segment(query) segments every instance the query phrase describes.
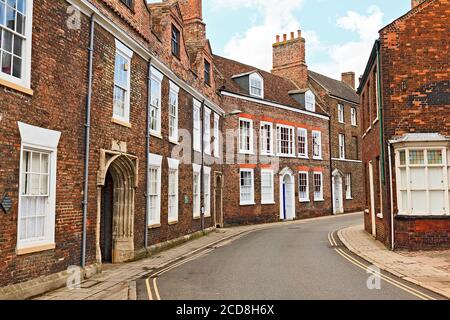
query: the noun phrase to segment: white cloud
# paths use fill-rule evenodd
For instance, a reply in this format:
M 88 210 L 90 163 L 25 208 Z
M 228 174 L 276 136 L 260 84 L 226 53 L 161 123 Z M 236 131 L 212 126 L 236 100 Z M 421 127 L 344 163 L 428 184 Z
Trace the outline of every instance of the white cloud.
M 213 7 L 218 10 L 226 8 L 230 9 L 249 8 L 256 10 L 261 19 L 253 20 L 253 25 L 244 32 L 233 36 L 223 49 L 224 55 L 228 57 L 270 71 L 272 64 L 272 53 L 271 46 L 275 39 L 275 35 L 297 30 L 301 28 L 300 22 L 294 14 L 306 0 L 212 0 Z M 319 35 L 314 31 L 307 30 L 302 33 L 306 40 L 307 64 L 310 69 L 327 75 L 339 79 L 341 72 L 355 71 L 357 77 L 363 73 L 365 65 L 373 45 L 373 41 L 378 37 L 378 31 L 383 25 L 383 14 L 377 6 L 370 6 L 365 13 L 359 13 L 352 11 L 348 11 L 345 16 L 340 17 L 334 22 L 337 27 L 357 35 L 356 40 L 339 44 L 326 44 L 321 41 Z M 317 63 L 308 63 L 310 59 L 315 53 L 321 53 L 322 62 Z
M 338 19 L 336 23 L 339 28 L 358 34 L 358 40 L 330 46 L 327 50 L 328 55 L 330 60 L 325 62 L 319 63 L 311 66 L 311 68 L 318 72 L 323 73 L 332 77 L 339 79 L 342 72 L 355 71 L 357 78 L 363 73 L 368 58 L 374 42 L 378 37 L 378 31 L 383 27 L 383 14 L 379 8 L 375 6 L 371 6 L 366 10 L 366 14 L 360 14 L 353 11 L 348 11 L 346 15 Z

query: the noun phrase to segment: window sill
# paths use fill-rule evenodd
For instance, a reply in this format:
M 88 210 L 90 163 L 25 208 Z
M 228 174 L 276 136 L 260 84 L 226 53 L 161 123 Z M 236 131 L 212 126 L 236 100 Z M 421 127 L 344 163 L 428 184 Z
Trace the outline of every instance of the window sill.
M 378 213 L 376 216 L 380 219 L 383 219 L 383 214 L 382 213 Z
M 277 157 L 286 158 L 298 158 L 294 155 L 281 154 L 277 154 Z
M 307 156 L 298 156 L 298 158 L 303 159 L 309 160 L 309 157 Z
M 28 88 L 3 79 L 0 79 L 0 85 L 14 90 L 28 95 L 33 97 L 34 91 L 29 88 Z
M 150 135 L 153 137 L 160 139 L 163 139 L 162 135 L 160 134 L 162 133 L 154 132 L 150 131 Z
M 259 155 L 264 156 L 275 156 L 275 154 L 273 153 L 262 153 Z
M 21 248 L 17 248 L 16 251 L 17 255 L 23 255 L 40 252 L 56 249 L 56 245 L 53 243 L 50 244 L 46 244 L 35 246 L 25 247 Z
M 323 161 L 323 158 L 322 157 L 318 158 L 320 157 L 313 157 L 313 160 Z
M 158 224 L 153 224 L 148 226 L 148 229 L 156 229 L 161 227 L 162 226 L 159 222 Z
M 346 200 L 353 200 L 353 197 L 346 197 Z
M 340 124 L 344 124 L 345 126 L 345 122 L 339 121 L 337 122 Z
M 254 155 L 254 152 L 252 151 L 244 151 L 240 150 L 239 153 L 239 154 L 250 155 Z
M 253 206 L 257 204 L 254 202 L 250 203 L 240 203 L 240 206 Z
M 117 119 L 113 117 L 111 120 L 113 124 L 114 122 L 115 124 L 123 126 L 128 128 L 132 128 L 132 125 L 128 122 L 121 120 Z
M 206 214 L 205 213 L 204 218 L 211 218 L 211 214 Z
M 310 199 L 300 199 L 299 202 L 302 203 L 309 203 L 310 201 Z
M 323 202 L 326 200 L 324 199 L 314 199 L 314 202 Z
M 274 205 L 277 203 L 273 201 L 270 202 L 261 202 L 262 205 Z
M 179 221 L 177 220 L 175 221 L 170 221 L 169 220 L 168 225 L 175 225 L 179 223 Z
M 201 216 L 195 216 L 194 215 L 193 220 L 200 220 L 201 218 Z
M 180 144 L 176 139 L 170 138 L 169 137 L 169 142 L 172 144 L 176 145 L 180 145 Z

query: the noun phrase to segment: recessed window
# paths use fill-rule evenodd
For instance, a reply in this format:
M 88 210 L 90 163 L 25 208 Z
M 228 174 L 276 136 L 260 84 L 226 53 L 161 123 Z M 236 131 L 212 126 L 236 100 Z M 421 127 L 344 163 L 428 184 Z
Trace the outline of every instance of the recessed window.
M 172 159 L 168 159 L 169 166 L 168 189 L 168 223 L 178 222 L 178 184 L 179 170 L 178 172 L 179 165 L 179 161 Z
M 179 58 L 180 56 L 180 31 L 173 25 L 172 24 L 171 40 L 171 44 L 172 54 L 177 57 Z
M 260 129 L 260 137 L 261 141 L 260 142 L 261 154 L 264 155 L 272 155 L 273 153 L 273 124 L 268 122 L 261 122 Z
M 298 131 L 298 156 L 302 158 L 308 158 L 308 144 L 307 129 L 301 128 L 299 128 Z
M 113 111 L 113 118 L 124 122 L 129 123 L 130 119 L 130 94 L 131 60 L 134 53 L 116 39 L 116 54 L 115 58 L 114 81 L 114 88 Z
M 31 48 L 31 35 L 32 31 L 31 22 L 32 8 L 33 2 L 29 0 L 0 0 L 0 78 L 28 88 L 30 87 Z
M 239 147 L 240 153 L 253 153 L 253 124 L 252 120 L 242 118 L 238 121 L 240 122 L 239 129 L 240 127 L 239 136 Z
M 135 1 L 131 0 L 121 0 L 121 2 L 125 4 L 128 8 L 133 9 L 133 2 Z
M 351 173 L 347 173 L 346 176 L 346 199 L 352 199 L 352 175 Z
M 204 167 L 204 213 L 205 217 L 210 217 L 211 215 L 211 168 L 209 167 Z
M 205 108 L 204 117 L 204 135 L 203 139 L 204 145 L 204 150 L 205 154 L 210 155 L 211 155 L 211 110 L 207 108 Z
M 357 109 L 353 107 L 351 109 L 351 124 L 352 126 L 356 126 L 358 125 L 357 120 Z
M 343 134 L 339 134 L 339 158 L 341 159 L 345 159 L 345 135 Z
M 313 152 L 313 159 L 321 160 L 322 158 L 322 151 L 321 132 L 319 131 L 313 131 L 312 134 Z
M 253 96 L 261 98 L 263 98 L 264 94 L 263 83 L 263 79 L 259 74 L 255 73 L 254 73 L 249 76 L 250 87 L 250 95 Z
M 281 125 L 277 125 L 277 155 L 280 156 L 295 157 L 295 128 L 290 126 Z
M 302 202 L 308 202 L 310 201 L 309 196 L 309 189 L 308 172 L 304 172 L 299 172 L 299 201 Z
M 323 176 L 322 172 L 314 172 L 314 200 L 317 201 L 323 201 Z
M 204 80 L 206 84 L 210 85 L 211 83 L 211 65 L 208 60 L 205 59 L 204 62 Z
M 151 93 L 150 104 L 150 131 L 157 135 L 161 135 L 161 96 L 163 75 L 159 71 L 152 67 L 151 70 L 151 85 L 150 83 L 151 88 L 150 95 Z
M 169 103 L 169 140 L 174 143 L 178 143 L 178 103 L 179 87 L 177 86 L 172 82 L 170 82 Z
M 315 112 L 315 96 L 312 91 L 308 90 L 305 94 L 305 109 L 308 111 Z
M 251 205 L 255 204 L 254 201 L 254 184 L 253 169 L 241 169 L 240 172 L 240 204 L 243 205 Z
M 149 168 L 148 197 L 148 209 L 149 213 L 148 220 L 148 226 L 155 226 L 160 224 L 161 189 L 161 174 L 162 156 L 154 154 L 149 154 Z
M 342 104 L 338 104 L 338 120 L 340 123 L 344 123 L 344 116 L 345 118 L 344 111 L 344 106 Z
M 194 99 L 193 108 L 193 147 L 194 151 L 201 152 L 201 123 L 202 125 L 201 118 L 201 103 L 198 101 Z
M 274 177 L 273 170 L 263 169 L 261 171 L 261 203 L 264 204 L 273 204 L 274 202 Z

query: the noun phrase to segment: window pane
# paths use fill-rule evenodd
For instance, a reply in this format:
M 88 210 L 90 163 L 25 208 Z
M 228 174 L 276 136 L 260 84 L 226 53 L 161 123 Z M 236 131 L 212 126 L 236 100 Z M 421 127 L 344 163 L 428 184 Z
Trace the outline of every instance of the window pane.
M 426 191 L 413 191 L 411 192 L 412 200 L 412 212 L 413 214 L 422 213 L 426 213 L 427 211 Z
M 444 179 L 443 170 L 441 167 L 435 168 L 432 167 L 428 169 L 429 179 L 429 188 L 432 189 L 437 189 L 444 190 Z
M 12 70 L 11 71 L 11 66 L 12 58 L 11 54 L 4 52 L 3 51 L 2 58 L 2 72 L 10 75 Z
M 25 14 L 26 8 L 26 0 L 17 0 L 17 7 L 18 11 L 24 14 Z
M 5 17 L 6 9 L 5 5 L 1 0 L 0 3 L 0 25 L 5 25 Z
M 414 190 L 425 190 L 426 188 L 425 168 L 411 168 L 410 171 L 410 179 L 411 189 Z
M 13 34 L 10 32 L 5 30 L 4 32 L 3 30 L 3 50 L 7 51 L 11 53 L 12 52 L 13 42 Z
M 407 188 L 407 175 L 406 168 L 402 168 L 401 170 L 400 168 L 400 175 L 399 179 L 400 187 L 401 190 L 406 190 Z
M 428 150 L 427 153 L 428 160 L 428 164 L 441 164 L 443 163 L 442 152 L 441 150 Z
M 407 191 L 401 191 L 401 195 L 402 213 L 406 213 L 408 209 L 408 195 Z
M 424 164 L 424 151 L 422 150 L 411 150 L 409 153 L 409 158 L 410 164 L 417 165 Z
M 23 61 L 19 58 L 15 57 L 13 59 L 13 70 L 12 74 L 14 77 L 21 78 L 22 62 Z
M 9 29 L 14 30 L 15 30 L 15 11 L 11 7 L 7 6 L 6 13 L 6 25 Z
M 444 196 L 446 194 L 442 191 L 430 191 L 430 213 L 435 214 L 441 214 L 445 213 L 445 201 Z
M 400 161 L 400 165 L 406 165 L 406 152 L 404 151 L 400 151 L 399 153 Z
M 15 56 L 21 57 L 22 55 L 22 49 L 23 39 L 22 39 L 18 36 L 14 36 L 14 50 L 13 52 Z
M 23 35 L 25 34 L 25 22 L 26 18 L 21 13 L 17 13 L 16 28 L 16 32 Z
M 115 87 L 114 96 L 114 114 L 118 116 L 123 117 L 125 116 L 125 97 L 126 91 L 117 86 Z

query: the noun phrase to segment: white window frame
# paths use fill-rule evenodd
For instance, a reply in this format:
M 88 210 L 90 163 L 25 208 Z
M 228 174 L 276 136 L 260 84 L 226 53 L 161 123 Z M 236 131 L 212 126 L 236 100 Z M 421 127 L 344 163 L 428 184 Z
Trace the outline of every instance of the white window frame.
M 204 166 L 203 175 L 204 182 L 203 183 L 204 189 L 203 187 L 204 205 L 204 216 L 207 217 L 211 217 L 211 168 L 209 167 Z
M 310 202 L 309 187 L 309 172 L 307 171 L 299 171 L 299 202 Z M 300 184 L 300 176 L 302 175 L 306 175 L 306 197 L 301 197 Z
M 324 191 L 323 193 L 324 188 L 323 174 L 322 172 L 314 172 L 313 174 L 313 178 L 314 196 L 314 201 L 317 202 L 324 201 Z M 321 187 L 320 193 L 321 194 L 317 195 L 316 190 L 316 175 L 320 175 L 320 179 L 321 183 L 320 187 Z
M 249 77 L 249 92 L 251 96 L 256 97 L 263 99 L 264 97 L 264 79 L 257 73 L 251 73 Z M 253 92 L 252 89 L 258 87 L 254 87 L 252 84 L 252 81 L 257 81 L 261 84 L 261 88 L 257 88 L 260 89 L 261 90 L 261 94 L 260 95 Z
M 151 94 L 149 106 L 150 110 L 150 115 L 152 109 L 156 109 L 156 116 L 155 121 L 156 125 L 156 129 L 152 129 L 150 126 L 150 134 L 160 137 L 161 137 L 161 124 L 162 92 L 162 88 L 163 74 L 157 70 L 157 69 L 152 66 L 151 67 L 151 86 L 154 82 L 155 83 L 157 84 L 159 88 L 158 93 L 158 100 L 156 104 L 153 104 L 154 100 L 154 98 L 152 90 L 150 89 Z
M 395 153 L 396 181 L 397 199 L 398 215 L 426 216 L 446 216 L 450 215 L 450 188 L 449 184 L 450 176 L 450 163 L 448 147 L 437 145 L 424 146 L 425 142 L 419 145 L 413 145 L 405 147 L 396 148 Z M 412 203 L 412 192 L 414 191 L 411 185 L 411 169 L 415 168 L 424 168 L 425 172 L 425 186 L 423 190 L 426 194 L 426 203 L 427 210 L 422 212 L 413 212 Z M 431 213 L 430 198 L 430 191 L 440 191 L 444 192 L 444 201 L 445 209 L 440 213 Z M 443 189 L 432 189 L 430 186 L 429 168 L 438 168 L 442 167 L 443 181 Z M 438 150 L 442 152 L 442 164 L 428 164 L 428 151 Z M 424 151 L 424 164 L 410 164 L 409 152 L 416 151 Z M 402 189 L 401 174 L 401 169 L 406 169 L 406 187 Z M 406 201 L 407 207 L 403 209 L 402 191 L 407 193 L 407 197 Z M 400 164 L 400 152 L 405 151 L 405 165 Z
M 260 154 L 263 155 L 274 155 L 274 136 L 273 123 L 264 121 L 260 121 Z M 266 150 L 266 143 L 264 134 L 265 132 L 265 126 L 269 126 L 270 128 L 270 133 L 268 139 L 269 137 L 270 150 Z
M 352 107 L 351 110 L 351 125 L 356 127 L 358 126 L 357 115 L 357 109 L 354 107 Z
M 321 131 L 313 130 L 312 133 L 313 151 L 313 159 L 316 160 L 322 160 L 322 133 Z M 317 144 L 319 148 L 319 155 L 315 155 L 315 146 Z M 314 136 L 317 135 L 317 137 Z M 318 144 L 317 142 L 318 139 Z M 316 141 L 316 144 L 315 143 Z
M 246 118 L 239 118 L 239 153 L 244 154 L 254 154 L 254 150 L 253 143 L 254 145 L 253 134 L 253 120 Z M 242 142 L 242 137 L 241 122 L 245 122 L 249 123 L 249 149 L 243 149 Z
M 353 178 L 352 173 L 347 173 L 346 176 L 346 198 L 347 200 L 351 200 L 353 199 L 352 190 L 352 180 Z
M 338 104 L 338 122 L 341 123 L 345 123 L 345 118 L 344 105 L 342 104 Z
M 240 205 L 243 206 L 251 205 L 255 205 L 254 192 L 254 169 L 250 169 L 242 168 L 241 167 L 239 176 L 240 196 Z M 242 200 L 242 196 L 241 175 L 242 172 L 246 172 L 250 173 L 251 177 L 250 182 L 251 180 L 251 199 L 246 201 L 244 200 Z
M 305 128 L 298 128 L 297 133 L 297 147 L 298 157 L 301 158 L 307 159 L 309 158 L 308 147 L 308 130 Z M 304 136 L 305 140 L 305 151 L 304 153 L 300 153 L 300 137 L 303 136 Z
M 168 222 L 169 224 L 173 223 L 177 223 L 179 218 L 179 194 L 178 196 L 179 190 L 179 160 L 167 158 L 169 167 L 168 176 Z M 175 193 L 174 200 L 176 204 L 175 208 L 175 212 L 171 212 L 170 208 L 171 208 L 170 202 L 171 204 L 170 183 L 170 175 L 171 171 L 176 173 L 175 174 L 175 188 L 176 192 Z
M 214 113 L 214 135 L 213 140 L 214 138 L 213 145 L 213 153 L 214 157 L 219 158 L 220 158 L 220 117 L 218 114 Z
M 345 141 L 345 135 L 343 134 L 339 134 L 339 138 L 338 136 L 339 142 L 339 159 L 346 159 Z
M 271 169 L 261 169 L 261 204 L 264 205 L 271 204 L 275 204 L 274 191 L 274 171 Z M 268 175 L 266 174 L 270 175 L 270 181 L 271 185 L 270 198 L 266 199 L 264 198 L 264 194 L 263 189 L 268 186 L 264 186 L 263 183 L 263 175 Z
M 22 78 L 17 78 L 12 75 L 5 74 L 0 70 L 0 84 L 4 84 L 8 86 L 15 85 L 22 87 L 26 89 L 31 89 L 31 71 L 32 49 L 32 37 L 33 15 L 33 0 L 26 0 L 25 25 L 25 34 L 20 36 L 24 42 L 22 50 L 23 51 L 22 62 Z M 13 31 L 4 27 L 0 27 L 0 29 L 11 31 Z M 14 31 L 12 33 L 19 36 L 19 34 Z
M 211 155 L 211 111 L 209 108 L 205 108 L 204 111 L 204 128 L 203 141 L 203 145 L 204 153 L 208 155 Z
M 315 112 L 315 97 L 314 93 L 310 90 L 308 90 L 305 94 L 305 109 L 308 111 Z
M 131 64 L 133 55 L 133 51 L 116 39 L 115 42 L 116 48 L 115 59 L 116 61 L 118 55 L 125 59 L 128 65 L 128 69 L 126 70 L 127 76 L 127 83 L 126 88 L 122 88 L 125 92 L 124 112 L 124 116 L 118 115 L 115 113 L 115 109 L 114 100 L 116 84 L 114 80 L 113 106 L 113 119 L 129 124 L 130 122 L 130 112 L 131 90 Z
M 379 93 L 378 89 L 379 91 L 378 85 L 379 87 L 378 74 L 378 66 L 375 73 L 375 90 L 376 108 L 376 118 L 373 122 L 374 125 L 379 119 Z M 369 102 L 370 104 L 370 99 Z M 370 92 L 370 89 L 369 90 Z
M 276 125 L 277 132 L 276 130 L 277 138 L 277 156 L 282 157 L 296 157 L 296 151 L 297 153 L 296 146 L 296 140 L 295 127 L 287 125 L 279 124 Z M 288 129 L 291 133 L 291 139 L 287 142 L 291 144 L 290 145 L 291 153 L 283 153 L 281 152 L 282 148 L 281 131 L 282 127 L 284 129 Z
M 170 80 L 169 100 L 168 105 L 169 103 L 169 116 L 169 142 L 176 144 L 180 143 L 179 142 L 178 126 L 179 116 L 179 88 L 176 84 L 171 81 Z M 175 103 L 174 105 L 175 109 L 175 114 L 171 114 L 171 99 L 174 99 Z M 171 117 L 175 118 L 174 119 L 173 130 L 171 135 L 171 124 L 170 126 Z
M 147 203 L 148 209 L 148 226 L 151 227 L 159 226 L 161 222 L 161 185 L 162 165 L 162 161 L 163 157 L 159 155 L 155 154 L 149 154 L 148 165 L 148 170 L 152 169 L 157 171 L 157 186 L 156 195 L 150 195 L 150 187 L 151 181 L 148 181 Z M 156 197 L 155 209 L 156 207 L 156 212 L 152 213 L 150 206 L 150 197 Z
M 201 104 L 198 100 L 194 99 L 193 102 L 193 147 L 194 151 L 201 152 L 202 152 L 201 137 L 202 126 L 201 111 Z
M 201 165 L 193 164 L 193 215 L 193 219 L 197 219 L 201 217 Z M 196 175 L 198 180 L 196 184 L 195 177 L 196 177 Z
M 19 131 L 21 136 L 19 188 L 17 227 L 17 249 L 19 254 L 23 251 L 40 251 L 55 248 L 55 223 L 56 201 L 56 188 L 57 166 L 57 150 L 61 134 L 60 132 L 46 129 L 18 122 Z M 24 172 L 23 163 L 23 155 L 25 151 L 33 151 L 45 153 L 49 155 L 49 162 L 48 193 L 46 210 L 45 214 L 44 231 L 44 236 L 37 239 L 21 239 L 22 215 L 23 217 L 22 206 L 22 193 L 23 177 L 22 172 Z

